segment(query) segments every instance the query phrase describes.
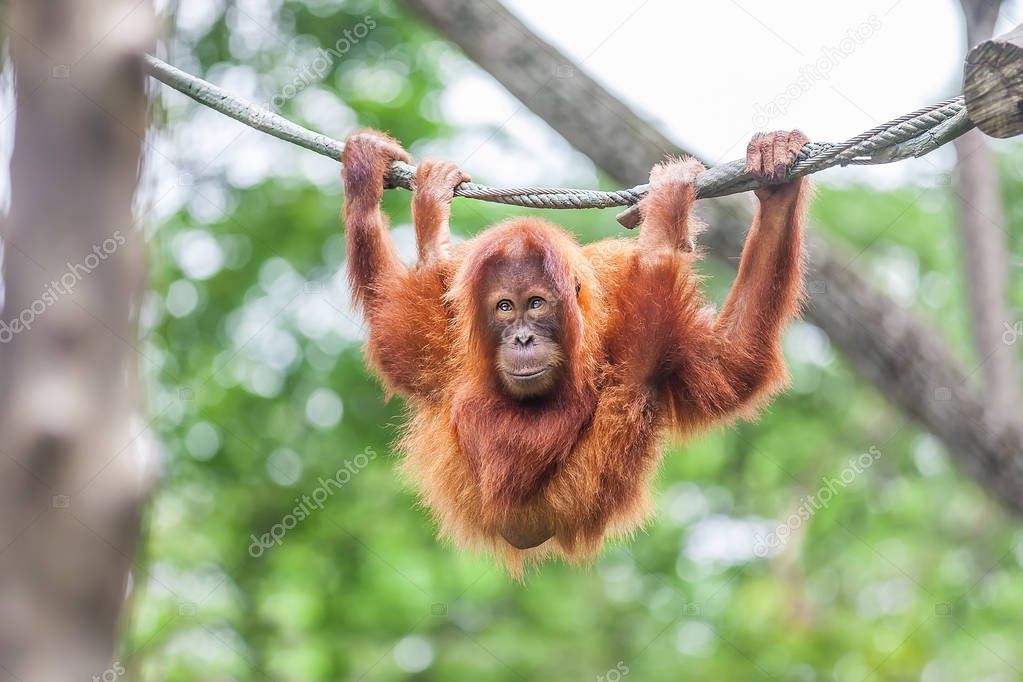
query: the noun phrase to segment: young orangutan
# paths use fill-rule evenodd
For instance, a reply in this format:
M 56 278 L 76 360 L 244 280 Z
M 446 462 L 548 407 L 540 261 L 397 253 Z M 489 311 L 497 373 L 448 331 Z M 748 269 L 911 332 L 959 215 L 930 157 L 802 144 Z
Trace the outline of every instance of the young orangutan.
M 406 396 L 410 414 L 400 444 L 404 468 L 439 524 L 441 534 L 464 547 L 490 549 L 515 573 L 528 561 L 556 554 L 575 561 L 596 555 L 605 537 L 626 534 L 638 527 L 649 514 L 651 481 L 667 431 L 689 436 L 739 415 L 748 417 L 787 381 L 780 343 L 783 328 L 799 311 L 802 282 L 802 232 L 810 184 L 804 178 L 755 190 L 760 205 L 748 235 L 735 284 L 718 314 L 701 294 L 691 239 L 700 227 L 691 215 L 700 163 L 691 159 L 670 160 L 652 168 L 649 193 L 640 203 L 643 219 L 638 239 L 618 239 L 580 246 L 565 231 L 539 218 L 516 218 L 491 227 L 457 247 L 450 244 L 448 223 L 454 187 L 468 178 L 453 164 L 439 160 L 420 163 L 414 185 L 413 212 L 419 260 L 409 268 L 398 259 L 380 204 L 387 167 L 394 160 L 411 161 L 399 144 L 385 134 L 366 130 L 349 137 L 343 154 L 348 271 L 351 288 L 368 321 L 367 359 L 390 393 Z M 808 138 L 794 131 L 756 135 L 747 148 L 747 170 L 760 179 L 783 176 Z

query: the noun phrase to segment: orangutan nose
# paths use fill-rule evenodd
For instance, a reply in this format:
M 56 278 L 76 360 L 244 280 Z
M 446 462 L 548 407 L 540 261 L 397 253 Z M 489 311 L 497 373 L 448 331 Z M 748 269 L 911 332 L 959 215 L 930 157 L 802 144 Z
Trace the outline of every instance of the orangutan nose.
M 524 331 L 516 334 L 514 338 L 516 346 L 527 347 L 533 344 L 534 340 L 534 334 Z

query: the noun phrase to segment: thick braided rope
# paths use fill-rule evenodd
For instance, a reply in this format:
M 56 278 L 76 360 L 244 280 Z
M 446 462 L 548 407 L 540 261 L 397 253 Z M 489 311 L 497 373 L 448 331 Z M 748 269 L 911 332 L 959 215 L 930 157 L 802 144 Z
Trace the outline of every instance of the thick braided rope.
M 781 182 L 837 165 L 887 163 L 924 154 L 964 133 L 972 127 L 966 115 L 963 97 L 959 96 L 896 118 L 841 143 L 809 143 L 803 147 L 796 163 L 787 176 L 776 180 Z M 256 129 L 336 160 L 340 159 L 343 143 L 307 129 L 269 110 L 241 99 L 204 80 L 182 71 L 157 58 L 147 55 L 147 69 L 153 77 L 204 105 Z M 497 203 L 536 208 L 572 209 L 634 206 L 648 191 L 647 185 L 612 191 L 565 188 L 524 187 L 498 188 L 465 181 L 454 190 L 456 196 Z M 760 184 L 745 173 L 743 160 L 737 160 L 709 167 L 697 178 L 697 194 L 701 199 L 746 191 Z M 395 162 L 390 166 L 387 180 L 390 187 L 412 188 L 416 169 L 407 163 Z
M 869 156 L 880 149 L 913 139 L 950 119 L 964 109 L 964 97 L 958 96 L 905 115 L 871 129 L 843 143 L 834 145 L 826 145 L 824 149 L 797 162 L 792 169 L 792 173 L 812 173 L 834 165 L 846 163 L 859 156 Z
M 613 191 L 606 191 L 566 188 L 520 187 L 500 188 L 469 182 L 462 182 L 455 190 L 455 196 L 497 203 L 538 208 L 606 208 L 633 205 L 643 196 L 635 188 Z M 392 187 L 411 188 L 417 167 L 401 162 L 394 162 L 389 169 L 388 180 Z

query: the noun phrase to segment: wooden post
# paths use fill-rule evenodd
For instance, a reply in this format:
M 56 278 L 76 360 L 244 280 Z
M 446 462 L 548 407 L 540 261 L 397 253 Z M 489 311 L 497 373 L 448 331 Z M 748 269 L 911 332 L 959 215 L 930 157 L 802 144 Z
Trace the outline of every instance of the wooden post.
M 971 49 L 966 58 L 963 90 L 969 117 L 980 130 L 993 137 L 1006 138 L 1023 133 L 1023 23 L 1008 33 L 980 43 Z

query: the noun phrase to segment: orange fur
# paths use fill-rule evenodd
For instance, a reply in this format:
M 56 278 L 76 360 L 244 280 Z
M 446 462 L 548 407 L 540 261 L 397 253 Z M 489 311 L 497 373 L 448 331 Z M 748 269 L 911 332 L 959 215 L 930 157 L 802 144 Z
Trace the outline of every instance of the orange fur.
M 428 161 L 417 179 L 414 202 L 420 262 L 408 269 L 394 258 L 379 205 L 379 182 L 388 161 L 398 156 L 389 137 L 346 146 L 345 175 L 349 273 L 356 299 L 363 303 L 369 324 L 368 361 L 390 391 L 407 397 L 409 416 L 400 441 L 403 469 L 438 522 L 440 535 L 465 548 L 490 550 L 516 575 L 529 563 L 553 555 L 576 561 L 594 557 L 606 538 L 632 533 L 649 515 L 651 480 L 660 458 L 662 438 L 671 431 L 687 435 L 736 415 L 748 415 L 786 381 L 779 340 L 784 324 L 797 313 L 801 294 L 801 238 L 808 189 L 805 179 L 758 193 L 761 205 L 749 235 L 735 284 L 719 316 L 704 300 L 693 266 L 692 237 L 700 228 L 690 215 L 699 164 L 678 159 L 653 169 L 650 194 L 640 205 L 645 219 L 639 240 L 608 240 L 582 247 L 558 227 L 537 218 L 518 218 L 499 224 L 453 249 L 447 249 L 447 210 L 453 187 L 462 177 L 453 166 Z M 494 350 L 480 301 L 481 283 L 497 262 L 520 262 L 539 257 L 546 282 L 561 307 L 565 372 L 553 393 L 538 401 L 520 402 L 503 391 L 494 370 Z M 553 537 L 534 549 L 517 550 L 501 537 L 510 519 L 523 528 L 553 528 Z M 781 160 L 767 151 L 763 161 L 773 169 Z

